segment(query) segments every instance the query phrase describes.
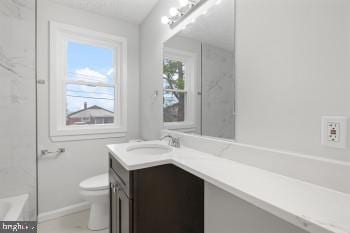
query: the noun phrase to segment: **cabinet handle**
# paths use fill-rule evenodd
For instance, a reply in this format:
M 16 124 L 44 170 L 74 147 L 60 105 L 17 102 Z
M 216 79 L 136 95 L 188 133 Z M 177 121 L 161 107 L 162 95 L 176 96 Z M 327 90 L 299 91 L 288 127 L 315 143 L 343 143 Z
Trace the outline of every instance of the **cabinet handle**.
M 113 193 L 115 193 L 120 191 L 120 187 L 119 186 L 115 184 L 111 184 L 111 188 Z
M 116 191 L 116 185 L 115 184 L 111 184 L 111 189 L 114 194 Z

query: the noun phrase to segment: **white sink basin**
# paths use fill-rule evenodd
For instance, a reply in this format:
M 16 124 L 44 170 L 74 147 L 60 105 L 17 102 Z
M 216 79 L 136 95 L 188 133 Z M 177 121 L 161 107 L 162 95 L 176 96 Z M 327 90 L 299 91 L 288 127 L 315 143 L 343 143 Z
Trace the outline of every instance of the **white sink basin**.
M 159 155 L 171 152 L 173 148 L 167 145 L 159 144 L 140 144 L 138 145 L 132 145 L 126 148 L 126 151 L 129 153 L 143 155 Z

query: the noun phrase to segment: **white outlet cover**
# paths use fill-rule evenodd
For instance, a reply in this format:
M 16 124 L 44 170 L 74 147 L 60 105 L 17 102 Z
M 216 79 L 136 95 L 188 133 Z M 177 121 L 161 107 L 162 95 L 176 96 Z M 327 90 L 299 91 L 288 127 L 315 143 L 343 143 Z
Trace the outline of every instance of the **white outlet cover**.
M 347 117 L 343 116 L 325 116 L 323 117 L 322 118 L 322 124 L 321 141 L 322 145 L 330 147 L 339 148 L 343 148 L 343 149 L 347 148 L 348 119 Z M 330 131 L 331 129 L 335 129 L 336 131 L 336 135 L 330 135 Z

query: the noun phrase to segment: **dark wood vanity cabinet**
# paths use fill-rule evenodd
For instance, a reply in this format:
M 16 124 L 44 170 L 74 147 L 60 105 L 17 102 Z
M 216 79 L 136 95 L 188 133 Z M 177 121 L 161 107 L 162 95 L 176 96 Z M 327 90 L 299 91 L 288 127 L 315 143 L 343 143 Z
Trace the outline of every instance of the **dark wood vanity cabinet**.
M 133 216 L 133 173 L 126 170 L 110 155 L 109 171 L 110 193 L 110 233 L 133 233 L 133 226 L 132 222 Z
M 204 233 L 204 182 L 199 178 L 173 165 L 164 165 L 128 172 L 111 154 L 109 158 L 110 164 L 110 233 Z
M 132 218 L 131 212 L 132 206 L 132 199 L 129 197 L 127 195 L 119 182 L 120 181 L 114 173 L 110 173 L 110 206 L 114 208 L 110 208 L 110 225 L 111 233 L 127 233 L 132 232 L 132 226 L 130 223 L 129 219 Z

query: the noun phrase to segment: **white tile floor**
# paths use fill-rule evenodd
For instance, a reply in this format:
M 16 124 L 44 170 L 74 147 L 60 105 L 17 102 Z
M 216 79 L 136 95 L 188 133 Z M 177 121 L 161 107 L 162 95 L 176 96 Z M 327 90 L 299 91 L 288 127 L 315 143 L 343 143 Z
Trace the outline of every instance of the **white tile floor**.
M 88 221 L 89 211 L 84 211 L 82 212 L 66 216 L 53 220 L 41 223 L 38 226 L 38 233 L 109 233 L 108 229 L 100 231 L 92 231 L 88 230 L 87 225 Z

